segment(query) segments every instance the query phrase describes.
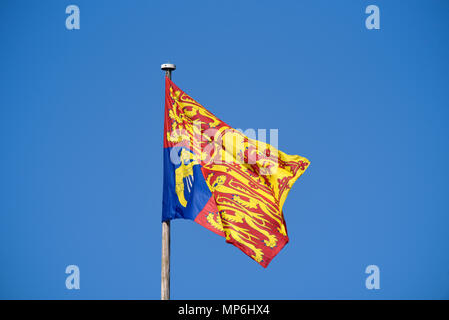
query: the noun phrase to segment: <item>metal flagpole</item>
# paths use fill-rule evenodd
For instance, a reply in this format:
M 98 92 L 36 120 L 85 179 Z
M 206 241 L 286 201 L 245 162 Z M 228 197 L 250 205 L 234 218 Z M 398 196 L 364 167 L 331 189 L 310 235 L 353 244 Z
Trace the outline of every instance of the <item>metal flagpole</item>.
M 162 245 L 161 268 L 161 300 L 169 300 L 170 298 L 170 220 L 162 222 Z M 171 80 L 171 74 L 176 68 L 175 64 L 166 63 L 161 65 L 161 69 L 165 71 L 166 76 Z

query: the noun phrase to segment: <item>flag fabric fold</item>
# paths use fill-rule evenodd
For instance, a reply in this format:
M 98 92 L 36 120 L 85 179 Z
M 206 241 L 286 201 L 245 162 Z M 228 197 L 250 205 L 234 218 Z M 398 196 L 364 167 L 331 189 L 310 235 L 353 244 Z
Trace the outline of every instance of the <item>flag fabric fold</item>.
M 241 131 L 234 129 L 219 119 L 175 85 L 170 79 L 166 76 L 165 91 L 165 111 L 163 144 L 164 148 L 164 165 L 163 208 L 162 221 L 180 218 L 192 220 L 219 235 L 225 237 L 226 241 L 237 247 L 265 268 L 289 240 L 282 208 L 288 193 L 294 183 L 304 172 L 310 163 L 306 158 L 295 155 L 287 155 L 267 143 L 246 137 Z

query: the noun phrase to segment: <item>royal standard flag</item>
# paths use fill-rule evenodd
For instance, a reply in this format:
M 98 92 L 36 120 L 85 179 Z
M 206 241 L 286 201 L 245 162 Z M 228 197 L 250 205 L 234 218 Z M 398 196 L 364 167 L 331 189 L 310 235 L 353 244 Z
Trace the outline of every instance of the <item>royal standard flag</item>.
M 234 129 L 219 119 L 175 85 L 170 79 L 166 76 L 165 91 L 165 113 L 163 145 L 164 149 L 164 176 L 162 221 L 180 218 L 192 220 L 221 236 L 225 237 L 226 242 L 233 244 L 265 268 L 289 240 L 282 209 L 288 193 L 295 181 L 304 173 L 310 162 L 304 157 L 285 154 L 267 143 L 246 137 L 241 131 Z

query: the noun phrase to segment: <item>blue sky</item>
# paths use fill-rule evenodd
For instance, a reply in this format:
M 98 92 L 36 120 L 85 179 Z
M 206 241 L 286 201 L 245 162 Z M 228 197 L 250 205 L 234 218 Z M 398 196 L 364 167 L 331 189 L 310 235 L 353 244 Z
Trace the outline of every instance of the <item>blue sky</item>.
M 266 270 L 218 236 L 192 222 L 179 220 L 172 222 L 172 299 L 449 299 L 449 149 L 449 81 L 449 6 L 447 1 L 164 1 L 52 1 L 3 1 L 0 5 L 0 152 L 0 299 L 160 299 L 163 96 L 164 79 L 159 64 L 169 61 L 178 65 L 172 77 L 176 84 L 234 128 L 279 129 L 279 148 L 286 153 L 303 155 L 311 160 L 311 166 L 293 187 L 284 207 L 290 241 Z M 365 8 L 372 3 L 381 9 L 380 31 L 365 29 Z M 65 289 L 65 267 L 72 264 L 80 266 L 80 290 Z M 380 290 L 365 289 L 365 268 L 372 263 L 380 267 Z M 65 7 L 71 4 L 80 6 L 81 30 L 67 30 Z

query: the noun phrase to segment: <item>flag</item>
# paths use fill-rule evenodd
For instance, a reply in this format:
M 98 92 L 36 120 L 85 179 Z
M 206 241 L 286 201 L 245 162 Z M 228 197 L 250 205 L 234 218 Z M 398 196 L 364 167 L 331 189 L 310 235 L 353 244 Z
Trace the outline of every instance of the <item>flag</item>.
M 163 144 L 164 148 L 163 210 L 162 221 L 181 218 L 192 220 L 219 235 L 225 237 L 226 241 L 237 247 L 265 268 L 270 262 L 289 240 L 282 209 L 288 193 L 295 181 L 304 173 L 310 162 L 304 157 L 285 154 L 267 143 L 253 139 L 226 124 L 176 86 L 170 79 L 166 76 L 165 91 L 165 111 Z

